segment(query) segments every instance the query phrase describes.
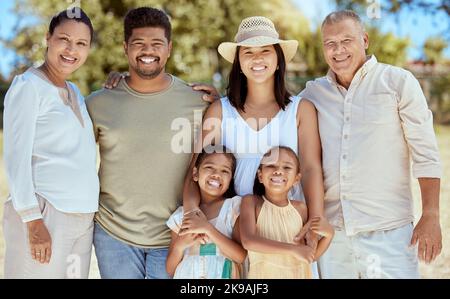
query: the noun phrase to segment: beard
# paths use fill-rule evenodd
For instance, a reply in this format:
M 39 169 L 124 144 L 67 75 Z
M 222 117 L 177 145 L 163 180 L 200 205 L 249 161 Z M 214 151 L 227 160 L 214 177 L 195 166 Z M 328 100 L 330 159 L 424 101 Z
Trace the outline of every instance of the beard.
M 136 73 L 137 73 L 140 78 L 147 80 L 153 79 L 160 75 L 163 72 L 164 68 L 164 67 L 158 65 L 155 69 L 147 70 L 149 69 L 140 68 L 139 65 L 135 65 L 137 66 L 132 66 L 132 67 Z

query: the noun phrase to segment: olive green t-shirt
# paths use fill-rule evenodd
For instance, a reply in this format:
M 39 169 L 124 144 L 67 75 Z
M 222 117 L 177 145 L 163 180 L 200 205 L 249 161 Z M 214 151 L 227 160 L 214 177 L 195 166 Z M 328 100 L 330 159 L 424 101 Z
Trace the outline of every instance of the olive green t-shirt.
M 87 107 L 94 126 L 94 131 L 100 150 L 100 196 L 99 209 L 95 219 L 110 235 L 130 245 L 146 248 L 158 248 L 167 247 L 170 242 L 170 231 L 165 223 L 181 202 L 184 178 L 190 162 L 194 139 L 202 120 L 202 114 L 207 106 L 200 94 L 176 77 L 172 76 L 172 83 L 165 91 L 149 94 L 141 94 L 131 89 L 123 79 L 116 89 L 110 90 L 103 89 L 92 94 L 86 99 Z

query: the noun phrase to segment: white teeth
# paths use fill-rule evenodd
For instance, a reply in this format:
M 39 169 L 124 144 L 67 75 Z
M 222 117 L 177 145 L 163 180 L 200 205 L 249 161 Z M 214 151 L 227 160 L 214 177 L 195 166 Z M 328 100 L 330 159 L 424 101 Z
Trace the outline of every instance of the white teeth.
M 62 59 L 63 58 L 66 60 L 73 62 L 77 59 L 65 56 L 62 55 Z
M 285 181 L 281 178 L 271 178 L 271 181 L 275 183 L 282 183 Z
M 139 59 L 146 64 L 149 64 L 157 60 L 157 58 L 151 57 L 143 57 L 139 58 Z
M 219 182 L 215 180 L 210 180 L 206 182 L 213 187 L 217 187 L 216 188 L 220 187 L 220 182 Z
M 335 58 L 337 57 L 333 58 L 336 60 L 334 61 L 341 62 L 346 60 L 351 56 L 347 56 L 347 57 L 341 59 Z
M 257 71 L 261 71 L 265 69 L 265 67 L 261 66 L 259 67 L 253 67 L 252 70 Z

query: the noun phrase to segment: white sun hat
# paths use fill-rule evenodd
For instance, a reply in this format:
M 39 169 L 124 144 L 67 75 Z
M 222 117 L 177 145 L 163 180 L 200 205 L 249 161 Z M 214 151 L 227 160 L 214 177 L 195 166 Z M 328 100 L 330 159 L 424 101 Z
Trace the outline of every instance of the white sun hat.
M 276 44 L 280 45 L 283 51 L 285 58 L 287 64 L 296 54 L 298 46 L 298 41 L 294 40 L 279 40 L 279 33 L 277 32 L 273 23 L 270 19 L 259 16 L 254 16 L 242 20 L 235 38 L 235 43 L 229 42 L 224 42 L 219 45 L 218 51 L 223 58 L 232 63 L 234 62 L 237 46 L 254 47 L 258 47 Z

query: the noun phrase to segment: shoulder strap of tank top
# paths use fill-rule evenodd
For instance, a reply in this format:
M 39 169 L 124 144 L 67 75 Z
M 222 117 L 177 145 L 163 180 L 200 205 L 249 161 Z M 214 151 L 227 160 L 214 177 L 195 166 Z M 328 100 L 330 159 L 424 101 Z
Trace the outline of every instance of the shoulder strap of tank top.
M 287 111 L 289 116 L 295 116 L 296 118 L 298 109 L 300 103 L 302 99 L 301 97 L 297 96 L 293 96 L 289 99 L 291 99 L 291 102 L 288 107 L 288 111 Z
M 221 99 L 222 107 L 222 116 L 223 120 L 227 119 L 228 118 L 234 118 L 234 109 L 229 100 L 227 97 L 225 97 Z

